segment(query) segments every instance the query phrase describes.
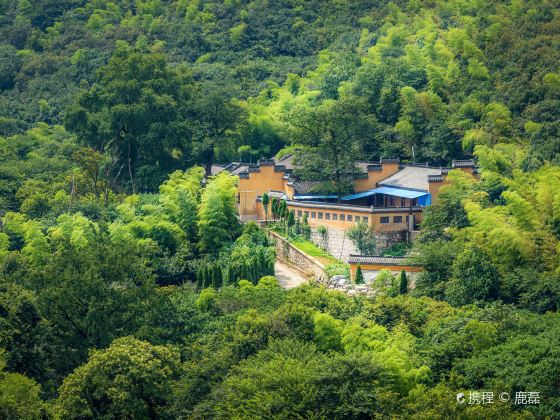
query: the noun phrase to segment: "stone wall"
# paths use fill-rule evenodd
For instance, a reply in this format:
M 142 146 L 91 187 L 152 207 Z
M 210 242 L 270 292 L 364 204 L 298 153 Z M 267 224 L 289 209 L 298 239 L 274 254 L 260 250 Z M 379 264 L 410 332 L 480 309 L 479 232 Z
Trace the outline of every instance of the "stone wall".
M 394 232 L 376 233 L 376 245 L 378 251 L 386 249 L 398 243 L 407 242 L 408 235 L 408 231 L 403 231 L 399 232 Z
M 321 248 L 326 250 L 331 255 L 345 262 L 347 261 L 350 254 L 360 254 L 351 240 L 346 237 L 344 229 L 339 229 L 329 228 L 325 236 L 318 232 L 316 228 L 311 229 L 311 241 Z
M 316 228 L 312 228 L 311 240 L 318 246 L 325 250 L 331 255 L 347 263 L 350 254 L 360 255 L 360 253 L 350 239 L 345 235 L 345 230 L 332 228 L 328 229 L 326 235 L 319 233 Z M 380 232 L 376 233 L 376 242 L 378 251 L 389 248 L 395 244 L 407 241 L 408 232 L 403 231 L 401 232 Z
M 323 264 L 316 259 L 304 253 L 293 246 L 284 238 L 272 231 L 268 231 L 268 233 L 276 243 L 276 255 L 278 259 L 285 261 L 293 265 L 316 280 L 321 283 L 327 283 L 327 277 L 324 270 L 325 268 Z

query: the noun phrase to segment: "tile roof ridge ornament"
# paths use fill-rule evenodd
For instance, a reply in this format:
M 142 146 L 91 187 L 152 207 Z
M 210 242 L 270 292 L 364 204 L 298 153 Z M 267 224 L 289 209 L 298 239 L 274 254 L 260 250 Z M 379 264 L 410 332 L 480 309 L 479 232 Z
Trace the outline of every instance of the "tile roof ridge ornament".
M 372 164 L 368 164 L 366 169 L 367 169 L 368 172 L 375 171 L 382 171 L 382 164 L 378 163 L 374 163 Z
M 386 163 L 400 163 L 400 159 L 398 158 L 381 158 L 380 161 L 381 164 Z
M 262 158 L 258 160 L 258 166 L 274 166 L 275 164 L 275 163 L 274 159 L 266 159 Z
M 456 159 L 452 160 L 452 167 L 455 168 L 463 168 L 470 167 L 474 168 L 476 166 L 474 160 L 470 159 L 464 160 L 454 160 Z

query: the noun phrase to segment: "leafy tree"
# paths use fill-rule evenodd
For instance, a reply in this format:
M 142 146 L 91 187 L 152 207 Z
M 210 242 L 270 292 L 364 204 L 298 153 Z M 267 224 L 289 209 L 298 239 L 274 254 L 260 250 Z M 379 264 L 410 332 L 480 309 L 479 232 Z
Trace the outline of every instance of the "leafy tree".
M 376 238 L 374 230 L 364 222 L 360 222 L 353 225 L 347 229 L 345 233 L 350 240 L 351 240 L 362 255 L 371 255 L 375 254 L 376 250 Z
M 89 348 L 106 346 L 115 338 L 124 333 L 133 332 L 137 326 L 138 317 L 149 304 L 154 285 L 154 280 L 150 270 L 144 262 L 141 249 L 134 242 L 112 239 L 107 231 L 78 214 L 60 216 L 57 223 L 45 236 L 34 222 L 26 226 L 25 243 L 17 263 L 5 266 L 1 277 L 8 281 L 15 282 L 14 278 L 36 293 L 38 312 L 49 321 L 54 342 L 63 349 L 56 359 L 57 372 L 58 376 L 83 361 Z M 30 316 L 35 316 L 30 308 L 26 308 Z M 28 322 L 33 325 L 32 317 Z
M 341 350 L 341 334 L 343 325 L 342 321 L 338 320 L 327 314 L 319 313 L 314 316 L 314 339 L 319 349 L 324 351 L 333 350 Z
M 155 169 L 158 165 L 168 171 L 182 166 L 180 159 L 188 150 L 188 130 L 185 122 L 187 102 L 191 94 L 188 77 L 168 67 L 163 54 L 157 52 L 143 53 L 121 42 L 108 64 L 99 70 L 96 83 L 92 88 L 80 95 L 76 105 L 70 109 L 66 118 L 66 124 L 71 130 L 75 131 L 82 140 L 97 151 L 109 154 L 114 159 L 109 171 L 118 177 L 124 167 L 128 177 L 128 185 L 133 194 L 140 190 L 153 190 L 163 179 L 164 174 Z
M 292 111 L 286 120 L 293 129 L 296 142 L 307 146 L 298 153 L 296 175 L 305 180 L 319 182 L 318 192 L 335 192 L 339 199 L 344 194 L 352 191 L 352 184 L 354 177 L 358 175 L 359 171 L 355 163 L 358 159 L 364 143 L 371 141 L 371 132 L 373 128 L 373 121 L 366 111 L 367 107 L 366 102 L 356 98 L 348 98 L 333 102 L 329 102 L 313 107 L 298 108 Z
M 21 66 L 21 59 L 17 53 L 17 49 L 11 45 L 3 44 L 0 47 L 0 89 L 8 89 L 12 87 L 14 82 L 15 77 Z
M 32 292 L 12 283 L 1 283 L 0 288 L 0 325 L 2 325 L 0 336 L 0 348 L 6 349 L 6 353 L 2 355 L 4 364 L 11 371 L 19 372 L 42 382 L 46 382 L 50 377 L 50 372 L 53 367 L 53 363 L 55 347 L 51 340 L 52 329 L 46 320 L 41 317 L 36 297 Z
M 209 182 L 202 195 L 199 210 L 199 219 L 198 224 L 201 249 L 211 253 L 216 253 L 234 237 L 238 224 L 235 214 L 236 180 L 234 177 L 224 172 L 222 172 Z
M 45 406 L 40 397 L 41 388 L 39 384 L 23 375 L 16 373 L 4 372 L 5 365 L 4 355 L 0 352 L 0 415 L 3 419 L 12 420 L 18 420 L 22 419 L 29 420 L 38 420 L 44 418 L 46 413 Z
M 478 247 L 469 247 L 459 254 L 453 264 L 452 272 L 453 278 L 447 287 L 445 294 L 448 301 L 454 305 L 463 305 L 483 300 L 492 300 L 497 298 L 500 285 L 500 278 L 498 272 L 491 262 L 489 257 L 485 251 Z
M 357 355 L 337 355 L 327 356 L 318 351 L 314 345 L 292 340 L 273 341 L 270 347 L 242 363 L 224 383 L 213 394 L 210 402 L 197 407 L 197 414 L 203 416 L 218 411 L 227 416 L 233 416 L 240 412 L 257 417 L 324 415 L 333 418 L 344 418 L 374 415 L 375 412 L 384 411 L 388 400 L 375 390 L 373 384 L 380 375 L 379 368 L 368 358 Z M 340 393 L 341 386 L 349 392 Z M 290 369 L 284 368 L 291 365 Z
M 79 367 L 66 378 L 60 389 L 60 394 L 56 402 L 55 411 L 59 416 L 66 418 L 76 418 L 123 417 L 138 418 L 165 417 L 171 401 L 171 381 L 179 375 L 179 355 L 176 349 L 168 346 L 154 346 L 146 342 L 130 337 L 116 339 L 106 350 L 92 352 L 87 363 Z M 115 377 L 115 371 L 120 373 Z
M 194 94 L 191 112 L 195 115 L 192 126 L 193 138 L 193 151 L 196 157 L 196 162 L 203 165 L 208 177 L 211 173 L 211 168 L 216 156 L 221 149 L 226 150 L 232 146 L 233 141 L 232 137 L 244 122 L 246 117 L 244 109 L 233 99 L 234 90 L 231 85 L 227 86 L 222 83 L 208 82 L 201 85 Z

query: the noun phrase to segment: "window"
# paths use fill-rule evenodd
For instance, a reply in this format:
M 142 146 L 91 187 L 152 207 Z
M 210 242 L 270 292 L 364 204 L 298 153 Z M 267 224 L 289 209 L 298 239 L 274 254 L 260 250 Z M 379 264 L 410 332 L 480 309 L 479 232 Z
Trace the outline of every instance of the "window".
M 325 218 L 326 220 L 330 220 L 331 218 L 331 214 L 329 213 L 325 213 Z
M 345 221 L 345 215 L 344 214 L 340 214 L 340 219 L 341 221 Z
M 398 224 L 402 223 L 402 216 L 394 216 L 393 219 L 393 223 Z
M 316 212 L 311 211 L 313 212 L 311 212 L 311 217 L 312 219 L 316 218 Z
M 360 216 L 355 216 L 355 222 L 358 223 L 360 222 Z
M 318 219 L 323 219 L 323 212 L 318 212 Z
M 349 214 L 348 216 L 347 214 L 347 221 L 351 222 L 353 220 L 353 216 Z
M 302 211 L 300 210 L 298 210 L 297 213 L 298 218 L 301 218 L 302 216 Z
M 338 214 L 334 213 L 332 215 L 332 220 L 336 220 L 334 221 L 338 220 Z
M 380 217 L 380 223 L 383 224 L 388 224 L 390 220 L 390 218 L 388 217 Z
M 309 217 L 309 211 L 304 211 L 305 216 Z
M 363 215 L 362 220 L 363 222 L 367 224 L 368 222 L 368 217 L 364 216 Z
M 401 198 L 401 206 L 404 207 L 406 206 L 406 200 L 403 196 L 403 198 Z

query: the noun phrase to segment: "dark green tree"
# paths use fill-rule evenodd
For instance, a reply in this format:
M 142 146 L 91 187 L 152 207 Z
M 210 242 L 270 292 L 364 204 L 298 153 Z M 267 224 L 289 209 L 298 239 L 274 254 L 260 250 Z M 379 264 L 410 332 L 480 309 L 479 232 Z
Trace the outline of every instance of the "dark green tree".
M 363 284 L 365 283 L 364 278 L 361 267 L 359 264 L 356 270 L 355 278 L 354 280 L 355 284 Z
M 265 222 L 268 218 L 268 209 L 270 202 L 270 198 L 268 193 L 266 191 L 262 196 L 262 205 L 264 209 L 265 215 Z
M 362 255 L 373 255 L 376 250 L 376 238 L 374 230 L 364 222 L 360 222 L 355 224 L 346 230 L 346 236 L 351 240 L 358 250 Z
M 403 270 L 402 270 L 399 277 L 399 294 L 403 295 L 408 293 L 408 279 L 405 271 Z
M 70 419 L 99 418 L 144 418 L 165 417 L 172 400 L 171 384 L 178 376 L 180 368 L 180 359 L 178 351 L 174 347 L 152 345 L 147 342 L 130 337 L 116 339 L 107 349 L 92 352 L 87 363 L 79 367 L 63 381 L 55 407 L 55 412 L 62 417 Z
M 115 179 L 123 173 L 128 173 L 128 185 L 132 193 L 142 190 L 154 190 L 172 170 L 183 168 L 188 161 L 190 136 L 186 107 L 191 96 L 192 86 L 189 76 L 169 67 L 163 54 L 158 52 L 144 53 L 121 42 L 108 64 L 99 70 L 95 84 L 79 96 L 76 104 L 67 111 L 66 126 L 77 133 L 80 139 L 97 151 L 111 155 L 112 161 L 106 169 Z
M 234 140 L 241 125 L 245 124 L 246 116 L 245 111 L 234 98 L 235 90 L 234 85 L 225 85 L 223 79 L 220 83 L 212 82 L 206 82 L 199 86 L 194 94 L 191 106 L 191 111 L 194 116 L 192 125 L 193 145 L 193 152 L 195 156 L 196 162 L 204 166 L 207 176 L 211 175 L 211 169 L 216 156 L 220 149 L 226 150 L 234 146 Z
M 319 186 L 315 189 L 319 192 L 334 193 L 340 198 L 346 193 L 351 192 L 353 187 L 353 180 L 360 172 L 356 165 L 356 161 L 363 156 L 362 152 L 364 144 L 370 141 L 374 125 L 374 118 L 367 113 L 367 103 L 359 98 L 351 97 L 334 102 L 327 102 L 317 106 L 294 109 L 285 120 L 293 129 L 295 142 L 305 145 L 298 153 L 296 161 L 297 166 L 294 174 L 304 180 L 318 182 Z
M 463 305 L 480 301 L 486 301 L 495 300 L 498 296 L 500 285 L 500 277 L 498 272 L 485 250 L 477 246 L 469 246 L 458 256 L 453 264 L 452 271 L 452 279 L 447 286 L 445 293 L 446 299 L 452 304 L 456 306 Z

